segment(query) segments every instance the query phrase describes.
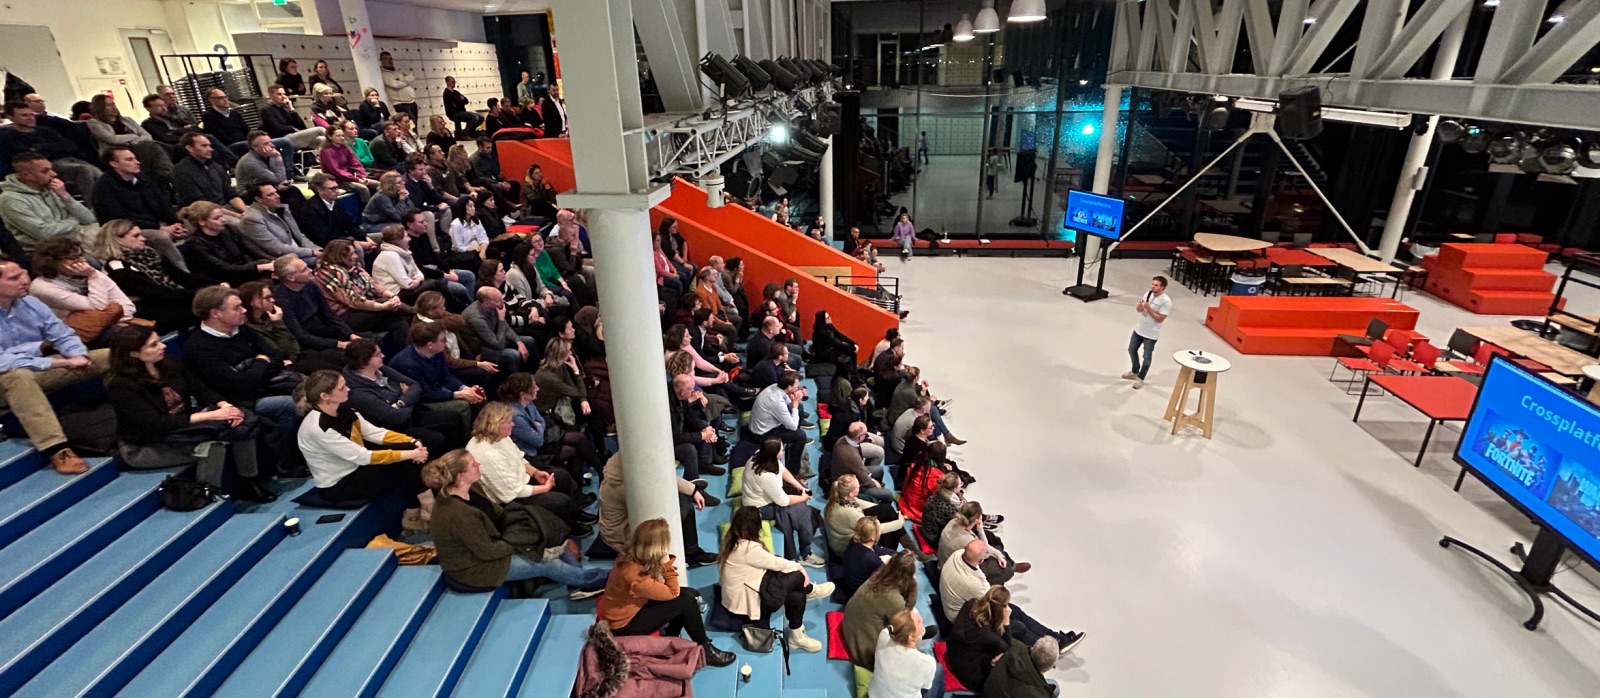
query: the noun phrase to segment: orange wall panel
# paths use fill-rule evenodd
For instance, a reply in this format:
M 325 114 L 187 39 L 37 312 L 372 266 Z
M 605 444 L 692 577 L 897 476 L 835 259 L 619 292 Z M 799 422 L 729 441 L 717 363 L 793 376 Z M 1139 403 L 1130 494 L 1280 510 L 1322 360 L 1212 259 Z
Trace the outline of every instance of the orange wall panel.
M 569 140 L 564 138 L 552 138 L 527 141 L 497 141 L 495 145 L 503 176 L 510 181 L 522 181 L 529 165 L 536 163 L 540 165 L 544 176 L 559 193 L 576 189 L 576 182 Z
M 674 179 L 671 197 L 663 204 L 696 220 L 745 245 L 762 251 L 795 267 L 849 267 L 852 275 L 876 278 L 876 268 L 831 246 L 814 240 L 742 206 L 731 205 L 715 208 L 706 206 L 707 194 L 704 190 L 682 179 Z

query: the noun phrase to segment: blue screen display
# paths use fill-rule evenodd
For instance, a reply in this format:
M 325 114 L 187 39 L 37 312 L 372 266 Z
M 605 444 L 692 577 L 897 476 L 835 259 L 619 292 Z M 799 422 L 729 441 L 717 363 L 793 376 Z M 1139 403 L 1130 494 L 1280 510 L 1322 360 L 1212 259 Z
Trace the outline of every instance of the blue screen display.
M 1066 214 L 1063 219 L 1062 227 L 1115 240 L 1121 237 L 1123 222 L 1123 200 L 1075 190 L 1069 191 Z
M 1489 367 L 1455 455 L 1455 460 L 1476 472 L 1484 481 L 1536 521 L 1559 534 L 1594 565 L 1600 557 L 1600 408 L 1498 357 Z

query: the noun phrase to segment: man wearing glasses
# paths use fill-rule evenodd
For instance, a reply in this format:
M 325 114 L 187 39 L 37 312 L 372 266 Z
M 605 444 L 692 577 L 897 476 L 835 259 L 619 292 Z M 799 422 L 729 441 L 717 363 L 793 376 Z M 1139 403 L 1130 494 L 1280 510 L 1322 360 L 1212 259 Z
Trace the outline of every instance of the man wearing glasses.
M 334 176 L 319 172 L 310 179 L 310 186 L 315 198 L 301 206 L 296 215 L 302 232 L 311 240 L 321 246 L 325 246 L 334 239 L 351 239 L 367 255 L 376 254 L 377 244 L 361 231 L 360 224 L 350 212 L 336 202 L 342 190 Z

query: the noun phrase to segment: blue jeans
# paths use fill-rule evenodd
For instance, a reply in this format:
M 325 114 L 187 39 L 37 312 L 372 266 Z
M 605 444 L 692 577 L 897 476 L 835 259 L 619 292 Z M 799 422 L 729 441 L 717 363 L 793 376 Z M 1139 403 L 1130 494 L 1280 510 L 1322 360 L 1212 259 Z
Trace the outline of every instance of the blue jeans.
M 942 438 L 947 431 L 943 420 L 942 413 L 936 405 L 930 405 L 929 414 L 934 426 L 934 432 L 931 437 L 935 439 Z
M 263 420 L 273 424 L 277 429 L 275 441 L 269 444 L 280 459 L 280 469 L 286 465 L 304 461 L 297 444 L 297 434 L 302 418 L 297 411 L 293 398 L 281 395 L 259 398 L 251 409 Z
M 466 123 L 466 130 L 469 132 L 475 131 L 478 126 L 483 122 L 484 116 L 472 111 L 463 111 L 449 117 L 455 124 Z
M 575 590 L 590 591 L 605 588 L 609 570 L 605 568 L 586 568 L 579 566 L 570 552 L 564 550 L 559 558 L 546 562 L 534 562 L 521 555 L 513 555 L 510 560 L 510 567 L 505 581 L 516 581 L 537 578 L 546 578 Z
M 1135 332 L 1131 334 L 1128 351 L 1132 365 L 1132 372 L 1136 374 L 1140 380 L 1144 380 L 1151 366 L 1153 350 L 1157 340 L 1152 338 L 1146 338 Z M 1143 363 L 1141 364 L 1139 352 L 1142 345 Z

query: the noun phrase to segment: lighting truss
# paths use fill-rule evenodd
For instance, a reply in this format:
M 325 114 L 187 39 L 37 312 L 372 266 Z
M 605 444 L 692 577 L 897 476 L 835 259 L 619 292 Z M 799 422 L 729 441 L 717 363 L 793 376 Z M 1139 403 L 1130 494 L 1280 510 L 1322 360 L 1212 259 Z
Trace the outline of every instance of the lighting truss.
M 651 180 L 663 181 L 679 174 L 698 179 L 716 171 L 724 163 L 765 139 L 772 124 L 792 121 L 802 115 L 801 104 L 817 104 L 832 98 L 832 86 L 801 89 L 793 94 L 774 93 L 728 106 L 721 114 L 696 113 L 687 115 L 665 115 L 646 128 L 646 144 Z

